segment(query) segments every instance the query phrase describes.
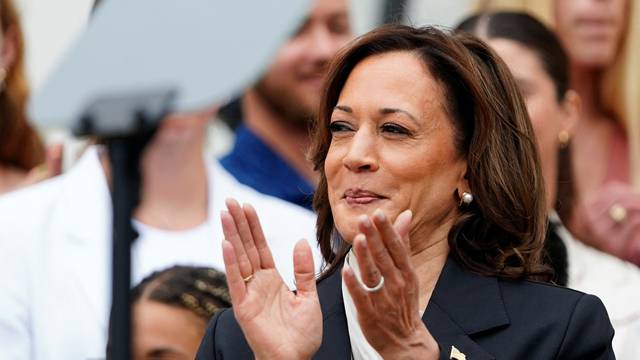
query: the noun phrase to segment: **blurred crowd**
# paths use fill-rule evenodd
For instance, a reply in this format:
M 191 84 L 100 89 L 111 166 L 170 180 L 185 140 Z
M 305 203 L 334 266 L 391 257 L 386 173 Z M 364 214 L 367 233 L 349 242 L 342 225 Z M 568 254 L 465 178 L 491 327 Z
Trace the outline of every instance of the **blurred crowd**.
M 316 119 L 329 62 L 356 37 L 348 0 L 316 0 L 296 32 L 281 46 L 260 78 L 235 99 L 197 112 L 168 116 L 141 158 L 142 192 L 132 223 L 140 235 L 132 247 L 132 287 L 133 347 L 135 359 L 193 359 L 211 318 L 232 303 L 224 273 L 222 245 L 226 228 L 235 226 L 230 219 L 243 211 L 258 212 L 278 270 L 289 288 L 296 288 L 290 254 L 299 238 L 309 239 L 318 273 L 322 268 L 322 249 L 314 245 L 316 222 L 314 193 L 322 179 L 307 156 L 313 140 L 308 129 Z M 632 0 L 473 0 L 452 30 L 471 34 L 486 42 L 510 70 L 524 101 L 534 131 L 545 191 L 547 227 L 543 259 L 554 271 L 552 283 L 598 296 L 605 306 L 615 330 L 613 347 L 619 359 L 640 359 L 640 155 L 640 4 Z M 95 359 L 109 357 L 110 270 L 110 161 L 103 145 L 89 138 L 76 162 L 63 171 L 64 144 L 47 145 L 27 114 L 29 91 L 25 73 L 25 47 L 19 12 L 12 0 L 0 0 L 0 359 Z M 401 6 L 385 20 L 411 22 L 410 6 Z

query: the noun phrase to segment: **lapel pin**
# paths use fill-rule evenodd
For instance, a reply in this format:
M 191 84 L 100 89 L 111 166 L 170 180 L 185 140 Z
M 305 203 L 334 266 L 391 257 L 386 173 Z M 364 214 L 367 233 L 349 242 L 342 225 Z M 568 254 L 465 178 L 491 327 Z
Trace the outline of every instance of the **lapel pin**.
M 450 355 L 450 359 L 457 360 L 466 360 L 466 355 L 458 350 L 455 346 L 452 346 L 451 349 Z

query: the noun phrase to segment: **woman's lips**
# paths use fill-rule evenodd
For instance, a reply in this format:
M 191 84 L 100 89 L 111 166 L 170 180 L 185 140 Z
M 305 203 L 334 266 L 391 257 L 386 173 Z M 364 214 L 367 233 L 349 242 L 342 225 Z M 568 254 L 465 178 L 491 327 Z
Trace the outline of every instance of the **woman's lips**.
M 359 189 L 349 189 L 343 194 L 343 199 L 350 205 L 364 205 L 372 203 L 379 200 L 385 199 L 385 197 L 373 192 L 365 190 Z

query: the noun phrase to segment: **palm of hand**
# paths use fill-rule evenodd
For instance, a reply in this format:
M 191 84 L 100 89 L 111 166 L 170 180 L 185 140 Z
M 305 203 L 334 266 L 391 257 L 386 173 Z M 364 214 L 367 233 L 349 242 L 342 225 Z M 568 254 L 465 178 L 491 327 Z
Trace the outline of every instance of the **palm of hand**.
M 257 271 L 247 285 L 247 295 L 240 304 L 234 304 L 234 313 L 253 349 L 271 349 L 265 354 L 256 354 L 257 359 L 295 359 L 310 358 L 319 347 L 322 339 L 322 317 L 319 301 L 316 293 L 310 294 L 295 294 L 288 289 L 275 269 Z

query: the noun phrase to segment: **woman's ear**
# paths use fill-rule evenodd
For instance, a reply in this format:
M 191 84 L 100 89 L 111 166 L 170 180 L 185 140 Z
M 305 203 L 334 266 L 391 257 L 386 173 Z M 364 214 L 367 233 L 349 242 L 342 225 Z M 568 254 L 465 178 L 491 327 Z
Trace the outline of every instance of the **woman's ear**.
M 10 67 L 12 66 L 15 61 L 17 53 L 17 36 L 16 31 L 14 26 L 10 26 L 2 35 L 2 39 L 0 41 L 1 46 L 0 51 L 0 67 L 4 68 L 8 72 Z
M 465 161 L 463 170 L 459 179 L 458 178 L 457 187 L 458 197 L 461 197 L 464 192 L 470 192 L 470 188 L 468 178 L 469 180 L 468 167 Z
M 561 121 L 561 130 L 569 135 L 569 138 L 573 137 L 575 130 L 580 118 L 582 109 L 582 102 L 581 98 L 576 91 L 572 90 L 568 90 L 566 93 L 561 105 L 562 110 L 564 114 L 563 118 Z

